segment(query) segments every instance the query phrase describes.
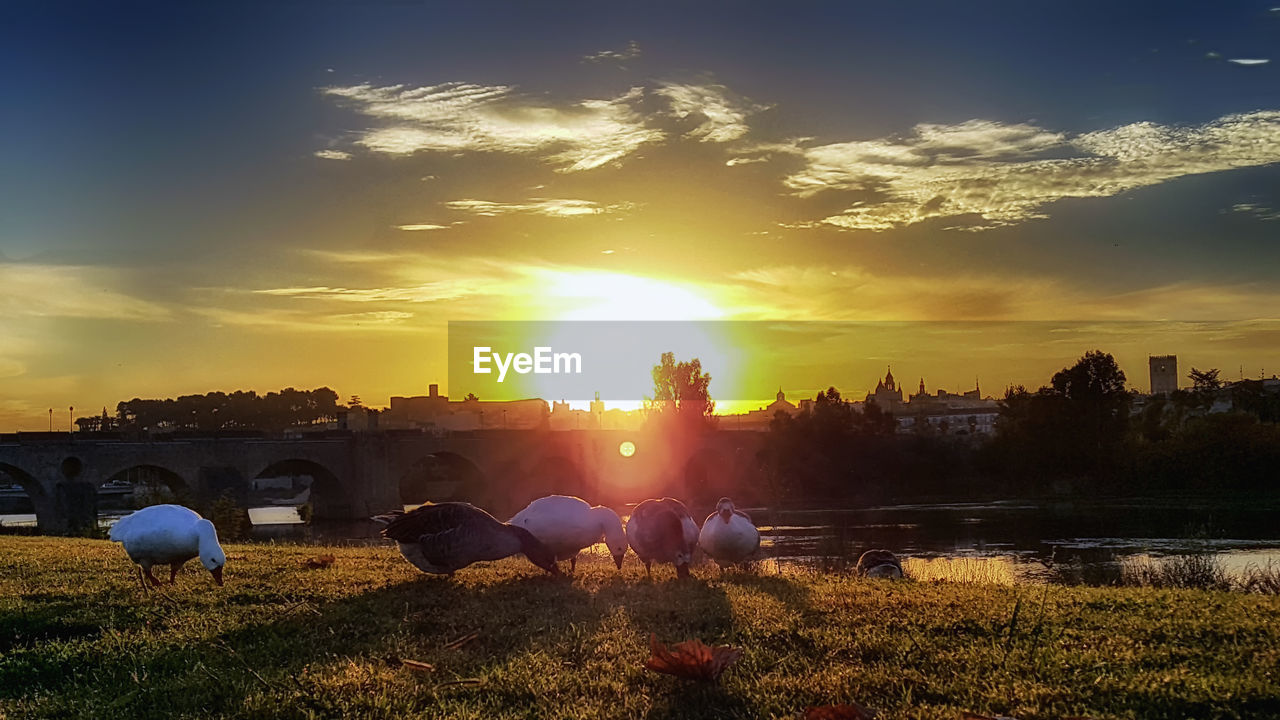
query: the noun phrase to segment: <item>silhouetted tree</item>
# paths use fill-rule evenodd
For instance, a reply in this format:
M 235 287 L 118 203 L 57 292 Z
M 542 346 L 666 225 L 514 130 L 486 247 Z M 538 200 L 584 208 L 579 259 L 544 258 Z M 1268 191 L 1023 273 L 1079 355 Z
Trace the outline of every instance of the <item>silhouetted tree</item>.
M 1056 373 L 1049 384 L 1033 393 L 1020 386 L 1009 389 L 1001 402 L 996 437 L 991 451 L 1001 458 L 1006 470 L 1031 481 L 1055 475 L 1082 475 L 1097 478 L 1113 474 L 1122 464 L 1132 396 L 1125 388 L 1125 376 L 1111 355 L 1100 351 L 1089 351 L 1073 365 Z
M 715 404 L 709 393 L 710 374 L 703 373 L 699 359 L 676 362 L 672 351 L 661 354 L 660 364 L 653 367 L 654 397 L 647 402 L 651 415 L 660 423 L 677 425 L 684 430 L 698 430 L 710 427 Z
M 160 400 L 136 398 L 118 403 L 115 422 L 122 429 L 154 432 L 190 429 L 205 431 L 228 430 L 279 430 L 289 427 L 312 425 L 336 420 L 338 410 L 337 393 L 326 387 L 306 391 L 290 388 L 260 396 L 253 391 L 212 392 L 202 395 L 189 395 Z
M 1193 366 L 1188 376 L 1188 378 L 1192 381 L 1193 389 L 1197 391 L 1216 391 L 1220 389 L 1222 385 L 1219 375 L 1220 371 L 1216 368 L 1212 368 L 1208 370 L 1202 371 Z

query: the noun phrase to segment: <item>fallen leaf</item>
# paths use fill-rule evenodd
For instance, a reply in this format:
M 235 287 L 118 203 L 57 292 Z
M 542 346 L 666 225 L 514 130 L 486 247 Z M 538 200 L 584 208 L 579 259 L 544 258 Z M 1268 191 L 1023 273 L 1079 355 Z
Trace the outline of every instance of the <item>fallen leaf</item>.
M 302 560 L 300 564 L 305 569 L 322 569 L 331 566 L 336 560 L 335 556 L 331 554 L 325 554 Z
M 855 703 L 825 706 L 810 706 L 804 711 L 803 720 L 869 720 L 875 716 L 873 711 L 858 704 Z
M 402 667 L 421 672 L 431 672 L 435 670 L 434 666 L 428 663 L 409 659 L 400 659 L 399 663 Z
M 646 661 L 645 667 L 650 670 L 683 678 L 710 681 L 714 681 L 723 673 L 726 668 L 742 656 L 744 650 L 728 646 L 720 646 L 710 647 L 695 639 L 674 645 L 669 649 L 658 641 L 655 634 L 651 633 L 650 642 L 651 657 Z

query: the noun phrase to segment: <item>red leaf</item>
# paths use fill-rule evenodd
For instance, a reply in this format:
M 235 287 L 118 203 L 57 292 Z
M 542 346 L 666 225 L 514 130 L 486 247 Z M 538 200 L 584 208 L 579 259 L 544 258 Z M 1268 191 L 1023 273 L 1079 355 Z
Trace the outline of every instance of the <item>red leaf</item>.
M 674 645 L 669 649 L 657 641 L 655 634 L 651 633 L 650 642 L 651 657 L 645 662 L 645 667 L 650 670 L 683 678 L 708 681 L 715 681 L 724 671 L 730 665 L 742 656 L 744 650 L 728 646 L 720 646 L 710 647 L 695 639 Z

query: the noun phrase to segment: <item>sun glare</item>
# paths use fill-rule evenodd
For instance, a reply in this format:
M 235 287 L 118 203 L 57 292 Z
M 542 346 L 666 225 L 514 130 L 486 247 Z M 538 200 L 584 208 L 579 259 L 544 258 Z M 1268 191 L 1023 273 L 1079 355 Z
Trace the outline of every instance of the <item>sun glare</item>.
M 685 286 L 645 277 L 616 273 L 589 271 L 548 271 L 544 276 L 546 295 L 557 320 L 709 320 L 724 318 L 727 313 L 698 291 Z

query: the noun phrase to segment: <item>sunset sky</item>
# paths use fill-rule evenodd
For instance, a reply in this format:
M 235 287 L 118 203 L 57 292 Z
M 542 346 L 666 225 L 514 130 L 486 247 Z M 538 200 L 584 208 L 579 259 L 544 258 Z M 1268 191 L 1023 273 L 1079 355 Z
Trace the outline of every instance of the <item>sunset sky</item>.
M 908 342 L 892 332 L 840 344 L 752 379 L 751 389 L 712 386 L 712 394 L 769 399 L 780 385 L 795 399 L 833 383 L 855 396 L 870 390 L 889 363 L 904 384 L 998 392 L 1009 383 L 1037 385 L 1090 348 L 1114 352 L 1137 389 L 1147 388 L 1146 354 L 1178 353 L 1181 367 L 1220 367 L 1228 379 L 1280 371 L 1280 7 L 1267 3 L 778 3 L 754 8 L 723 3 L 639 4 L 218 3 L 199 8 L 22 3 L 0 6 L 0 144 L 0 431 L 45 429 L 49 407 L 65 428 L 68 405 L 85 415 L 123 399 L 222 390 L 328 386 L 376 407 L 445 379 L 448 320 L 654 319 L 931 321 Z M 988 321 L 1087 321 L 1055 336 L 1051 325 Z

